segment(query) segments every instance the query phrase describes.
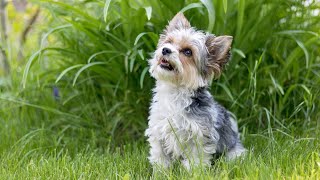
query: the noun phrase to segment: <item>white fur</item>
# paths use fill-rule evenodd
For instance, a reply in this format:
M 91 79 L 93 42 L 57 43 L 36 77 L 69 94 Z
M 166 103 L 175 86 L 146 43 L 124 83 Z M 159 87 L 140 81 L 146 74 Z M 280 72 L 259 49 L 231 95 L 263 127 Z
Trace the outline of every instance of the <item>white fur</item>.
M 205 132 L 206 127 L 202 127 L 193 120 L 188 118 L 185 113 L 185 108 L 189 106 L 192 101 L 193 91 L 188 91 L 187 89 L 178 87 L 173 85 L 171 86 L 158 81 L 154 91 L 155 94 L 153 98 L 153 102 L 150 109 L 149 124 L 146 134 L 151 147 L 149 159 L 151 163 L 160 165 L 166 167 L 168 167 L 173 160 L 181 160 L 182 164 L 189 170 L 191 164 L 197 165 L 201 162 L 206 165 L 210 165 L 212 157 L 216 150 L 216 146 L 203 146 L 203 132 Z M 171 157 L 167 156 L 168 153 L 172 153 Z M 216 139 L 218 139 L 218 133 L 216 133 Z
M 170 83 L 179 84 L 186 87 L 193 89 L 200 87 L 206 86 L 208 83 L 208 79 L 202 77 L 197 71 L 193 71 L 193 73 L 185 73 L 181 62 L 179 58 L 179 54 L 180 54 L 179 50 L 181 47 L 174 45 L 170 43 L 164 43 L 159 45 L 158 49 L 155 52 L 153 58 L 149 60 L 150 69 L 149 71 L 152 76 L 156 79 L 166 81 Z M 177 42 L 181 42 L 185 41 L 190 43 L 195 48 L 193 53 L 196 57 L 195 56 L 196 63 L 198 70 L 202 65 L 201 59 L 203 58 L 201 52 L 208 52 L 205 45 L 205 35 L 200 31 L 195 31 L 193 28 L 187 29 L 175 30 L 172 32 L 170 32 L 168 36 L 174 37 Z M 172 50 L 172 52 L 168 57 L 167 55 L 167 60 L 175 67 L 175 71 L 169 71 L 165 70 L 158 66 L 160 57 L 162 57 L 162 48 L 168 48 Z
M 212 80 L 213 74 L 209 73 L 208 68 L 211 68 L 208 57 L 214 56 L 213 58 L 227 55 L 218 53 L 228 52 L 231 45 L 230 37 L 225 36 L 219 39 L 228 39 L 228 41 L 219 41 L 227 44 L 224 46 L 218 46 L 214 54 L 208 54 L 210 53 L 207 47 L 208 34 L 198 31 L 191 27 L 189 23 L 182 14 L 177 14 L 169 24 L 165 34 L 161 35 L 158 47 L 153 56 L 149 61 L 150 68 L 149 72 L 156 80 L 156 85 L 153 90 L 154 94 L 150 109 L 148 128 L 145 133 L 151 146 L 149 159 L 152 164 L 167 167 L 175 160 L 179 160 L 187 170 L 200 164 L 207 166 L 211 166 L 211 160 L 216 152 L 221 153 L 225 150 L 227 159 L 231 159 L 237 157 L 245 152 L 245 150 L 237 136 L 238 136 L 237 124 L 231 116 L 226 115 L 227 111 L 215 102 L 208 91 L 202 91 L 202 96 L 208 97 L 207 99 L 203 98 L 201 103 L 208 105 L 198 106 L 199 101 L 194 101 L 194 98 L 200 88 L 207 88 Z M 186 48 L 192 51 L 192 59 L 191 55 L 183 53 Z M 169 69 L 161 67 L 161 63 L 169 63 Z M 164 51 L 164 48 L 172 50 L 170 52 Z M 217 42 L 212 40 L 211 45 Z

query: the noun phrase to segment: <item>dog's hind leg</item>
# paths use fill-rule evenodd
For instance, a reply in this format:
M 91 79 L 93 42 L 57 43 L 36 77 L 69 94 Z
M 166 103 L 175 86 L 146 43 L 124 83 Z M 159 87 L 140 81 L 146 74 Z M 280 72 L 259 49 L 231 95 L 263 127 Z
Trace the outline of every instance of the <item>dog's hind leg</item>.
M 247 151 L 243 146 L 241 143 L 242 142 L 237 142 L 234 147 L 233 147 L 227 151 L 226 155 L 226 159 L 228 160 L 232 160 L 238 157 L 245 155 Z

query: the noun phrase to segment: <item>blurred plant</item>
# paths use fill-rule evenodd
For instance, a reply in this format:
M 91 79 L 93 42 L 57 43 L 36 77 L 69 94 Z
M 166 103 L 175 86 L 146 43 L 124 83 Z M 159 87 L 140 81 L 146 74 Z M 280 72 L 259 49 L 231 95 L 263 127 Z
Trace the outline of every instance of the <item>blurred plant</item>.
M 38 30 L 34 29 L 34 25 L 39 16 L 40 12 L 40 8 L 33 5 L 26 0 L 15 0 L 11 1 L 1 0 L 0 3 L 0 17 L 1 21 L 0 26 L 0 63 L 1 69 L 0 74 L 5 76 L 13 74 L 10 73 L 10 69 L 16 70 L 17 66 L 19 66 L 24 63 L 23 60 L 24 58 L 23 51 L 29 51 L 30 46 L 25 48 L 25 44 L 27 41 L 27 39 L 33 39 L 34 35 Z M 33 48 L 37 48 L 36 43 L 33 42 Z
M 6 12 L 5 13 L 6 9 L 7 3 L 5 0 L 1 0 L 0 3 L 0 27 L 1 25 L 0 32 L 0 47 L 1 57 L 0 55 L 1 60 L 1 64 L 6 75 L 10 73 L 10 67 L 7 53 L 5 49 L 6 49 L 7 45 L 7 33 Z

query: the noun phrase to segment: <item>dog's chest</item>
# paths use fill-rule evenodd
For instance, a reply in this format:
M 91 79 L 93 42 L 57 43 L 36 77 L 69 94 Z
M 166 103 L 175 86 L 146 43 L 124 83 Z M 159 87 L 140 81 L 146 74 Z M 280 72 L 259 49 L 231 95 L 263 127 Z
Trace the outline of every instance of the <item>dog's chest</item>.
M 202 132 L 198 125 L 196 121 L 195 121 L 188 115 L 186 111 L 187 107 L 189 107 L 192 102 L 192 95 L 188 92 L 180 91 L 176 92 L 168 91 L 161 91 L 163 92 L 158 92 L 154 95 L 152 104 L 151 105 L 149 120 L 149 128 L 151 128 L 153 133 L 160 139 L 162 139 L 165 141 L 174 141 L 168 138 L 174 138 L 174 136 L 180 140 L 184 141 Z

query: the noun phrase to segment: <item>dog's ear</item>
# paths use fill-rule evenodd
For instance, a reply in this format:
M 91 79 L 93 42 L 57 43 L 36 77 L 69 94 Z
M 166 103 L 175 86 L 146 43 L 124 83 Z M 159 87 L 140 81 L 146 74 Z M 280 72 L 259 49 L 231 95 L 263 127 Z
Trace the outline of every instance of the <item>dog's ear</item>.
M 220 36 L 216 37 L 216 36 L 209 34 L 211 35 L 207 35 L 206 39 L 206 43 L 205 43 L 208 50 L 208 56 L 207 67 L 209 75 L 213 75 L 216 79 L 219 77 L 225 64 L 229 61 L 231 55 L 230 51 L 233 38 L 232 36 Z
M 166 31 L 169 32 L 174 31 L 172 30 L 186 29 L 191 28 L 190 22 L 189 22 L 183 14 L 184 13 L 178 12 L 180 13 L 177 13 L 169 23 L 170 24 L 166 27 Z
M 180 12 L 176 14 L 166 27 L 166 28 L 162 34 L 160 34 L 159 43 L 158 41 L 158 46 L 165 40 L 168 33 L 172 31 L 182 29 L 186 29 L 191 28 L 191 26 L 189 22 L 183 14 L 183 13 Z

